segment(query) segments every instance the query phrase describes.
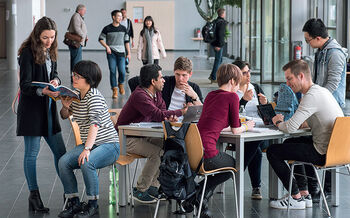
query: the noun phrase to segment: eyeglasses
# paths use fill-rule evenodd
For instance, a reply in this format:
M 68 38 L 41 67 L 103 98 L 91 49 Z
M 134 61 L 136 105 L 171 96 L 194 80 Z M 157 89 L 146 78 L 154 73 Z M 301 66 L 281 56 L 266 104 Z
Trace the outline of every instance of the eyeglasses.
M 249 71 L 242 71 L 243 76 L 244 75 L 248 75 L 246 74 L 251 73 L 251 70 L 247 70 Z
M 84 78 L 80 75 L 74 72 L 72 72 L 72 77 L 73 77 L 77 80 Z
M 309 44 L 312 40 L 316 39 L 314 38 L 309 39 L 305 38 L 306 43 Z

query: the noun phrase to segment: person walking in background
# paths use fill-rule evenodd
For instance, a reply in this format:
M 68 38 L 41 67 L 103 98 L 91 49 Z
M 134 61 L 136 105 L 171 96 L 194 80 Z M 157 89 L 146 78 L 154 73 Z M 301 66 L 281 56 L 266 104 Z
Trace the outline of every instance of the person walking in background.
M 166 54 L 162 40 L 160 32 L 154 26 L 154 22 L 152 17 L 151 16 L 147 16 L 144 21 L 144 25 L 143 28 L 140 33 L 139 42 L 137 52 L 137 56 L 138 60 L 142 60 L 142 61 L 144 65 L 149 64 L 159 64 L 160 55 L 159 53 L 159 49 L 164 59 L 166 56 Z
M 122 18 L 122 14 L 120 10 L 115 10 L 111 12 L 111 16 L 113 21 L 112 23 L 104 27 L 99 37 L 99 41 L 106 49 L 108 64 L 110 72 L 110 84 L 113 91 L 112 98 L 118 98 L 118 88 L 121 95 L 125 94 L 124 86 L 125 76 L 125 58 L 130 59 L 129 37 L 127 33 L 127 29 L 121 24 Z M 116 68 L 118 68 L 118 87 L 117 89 L 116 72 Z
M 214 49 L 215 57 L 213 68 L 210 75 L 208 79 L 212 82 L 210 83 L 216 82 L 216 73 L 219 67 L 222 62 L 223 50 L 223 48 L 225 44 L 225 34 L 227 22 L 225 19 L 226 14 L 225 9 L 221 8 L 220 7 L 217 11 L 218 16 L 216 20 L 214 20 L 215 24 L 215 41 L 211 43 L 211 45 Z
M 76 7 L 76 12 L 72 15 L 68 28 L 68 32 L 78 35 L 82 38 L 82 39 L 80 43 L 81 47 L 77 48 L 73 46 L 69 46 L 70 54 L 70 72 L 72 73 L 73 68 L 75 64 L 82 60 L 82 46 L 85 46 L 86 42 L 88 39 L 87 34 L 87 30 L 86 25 L 84 20 L 84 16 L 86 12 L 86 8 L 84 5 L 80 4 Z M 72 83 L 72 78 L 71 81 Z
M 49 82 L 55 86 L 60 84 L 57 71 L 57 28 L 55 22 L 51 19 L 47 17 L 42 17 L 36 24 L 30 35 L 22 44 L 18 52 L 20 69 L 20 94 L 17 117 L 17 136 L 24 136 L 24 144 L 25 148 L 24 155 L 24 170 L 25 176 L 30 193 L 29 200 L 29 210 L 37 212 L 48 213 L 49 209 L 44 206 L 40 196 L 36 173 L 36 162 L 40 149 L 40 145 L 41 137 L 43 137 L 49 146 L 54 156 L 55 167 L 58 175 L 59 173 L 58 166 L 58 162 L 61 156 L 65 154 L 66 150 L 62 136 L 57 111 L 56 102 L 52 100 L 48 95 L 57 97 L 60 92 L 51 92 L 48 87 L 40 88 L 32 86 L 32 81 Z
M 73 87 L 76 88 L 81 100 L 73 102 L 71 98 L 66 98 L 62 99 L 62 107 L 60 113 L 62 118 L 66 119 L 72 114 L 78 125 L 81 137 L 83 143 L 75 147 L 64 155 L 59 161 L 60 177 L 64 187 L 64 192 L 69 201 L 67 208 L 57 216 L 65 218 L 72 217 L 77 213 L 77 217 L 91 217 L 99 213 L 97 201 L 99 198 L 99 180 L 97 170 L 113 164 L 118 158 L 120 153 L 119 138 L 111 120 L 106 101 L 97 88 L 101 80 L 102 76 L 101 70 L 97 64 L 91 61 L 81 61 L 75 65 L 73 75 Z M 80 204 L 77 181 L 73 170 L 80 168 L 82 172 L 87 194 L 88 204 L 84 207 Z
M 127 17 L 127 12 L 125 8 L 121 9 L 122 14 L 123 18 L 121 22 L 121 25 L 125 26 L 127 30 L 128 35 L 130 40 L 129 47 L 130 45 L 132 49 L 134 46 L 134 35 L 132 23 L 130 19 L 128 18 Z M 129 69 L 128 66 L 130 61 L 127 57 L 126 59 L 125 66 L 126 73 L 129 73 Z

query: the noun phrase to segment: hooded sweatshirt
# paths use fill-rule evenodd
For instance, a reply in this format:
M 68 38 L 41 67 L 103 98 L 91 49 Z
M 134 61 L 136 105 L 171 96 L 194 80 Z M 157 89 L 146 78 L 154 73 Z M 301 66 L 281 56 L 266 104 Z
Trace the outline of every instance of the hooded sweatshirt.
M 314 67 L 315 71 L 313 75 L 313 81 L 317 84 L 328 89 L 332 93 L 339 105 L 343 108 L 345 107 L 345 99 L 346 77 L 346 59 L 348 54 L 348 50 L 346 48 L 342 48 L 339 44 L 335 39 L 330 38 L 324 45 L 321 49 L 318 49 L 315 55 L 315 60 Z

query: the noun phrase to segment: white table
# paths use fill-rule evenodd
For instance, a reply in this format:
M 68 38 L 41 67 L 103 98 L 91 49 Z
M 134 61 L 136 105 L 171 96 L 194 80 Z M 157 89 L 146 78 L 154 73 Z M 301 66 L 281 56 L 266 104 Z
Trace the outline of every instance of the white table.
M 195 38 L 190 38 L 194 41 L 199 41 L 199 55 L 193 57 L 199 57 L 197 58 L 206 57 L 204 58 L 208 57 L 204 54 L 203 39 L 204 38 L 193 37 Z
M 222 143 L 234 143 L 236 147 L 236 169 L 239 171 L 236 173 L 237 181 L 237 187 L 238 185 L 237 193 L 240 217 L 244 217 L 244 183 L 245 185 L 244 176 L 244 158 L 244 142 L 263 140 L 276 140 L 280 142 L 285 138 L 292 137 L 296 137 L 310 135 L 310 131 L 303 129 L 291 134 L 284 133 L 279 130 L 263 132 L 247 132 L 235 135 L 230 132 L 222 132 L 219 139 L 218 143 L 222 145 Z M 164 137 L 162 129 L 156 129 L 152 128 L 126 125 L 124 126 L 119 126 L 119 130 L 121 153 L 125 155 L 126 147 L 126 136 L 132 136 L 155 137 L 160 138 Z M 127 185 L 129 185 L 128 178 L 126 175 L 126 167 L 121 167 L 119 173 L 119 206 L 125 206 L 127 201 L 126 196 L 128 196 L 127 190 Z M 282 197 L 283 186 L 279 181 L 273 170 L 270 167 L 269 174 L 269 193 L 270 198 L 278 198 Z M 332 202 L 335 206 L 339 205 L 339 177 L 334 171 L 332 174 Z

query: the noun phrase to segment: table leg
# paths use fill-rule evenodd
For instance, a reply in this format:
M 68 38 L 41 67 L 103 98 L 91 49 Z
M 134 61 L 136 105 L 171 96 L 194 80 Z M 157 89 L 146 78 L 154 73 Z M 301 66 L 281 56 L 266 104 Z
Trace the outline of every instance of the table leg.
M 334 206 L 339 206 L 339 170 L 338 168 L 336 169 L 331 170 L 331 194 L 332 192 L 331 199 L 331 204 Z
M 122 206 L 126 206 L 126 202 L 128 194 L 127 183 L 127 179 L 126 166 L 120 166 L 118 176 L 119 174 L 119 205 Z M 126 154 L 126 137 L 124 134 L 124 130 L 119 130 L 119 139 L 121 154 L 124 155 Z
M 237 171 L 236 175 L 237 189 L 237 197 L 238 205 L 239 217 L 244 217 L 244 138 L 243 138 L 239 137 L 241 138 L 236 138 L 235 142 L 236 148 L 236 167 Z

